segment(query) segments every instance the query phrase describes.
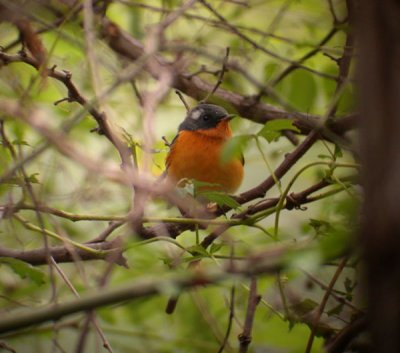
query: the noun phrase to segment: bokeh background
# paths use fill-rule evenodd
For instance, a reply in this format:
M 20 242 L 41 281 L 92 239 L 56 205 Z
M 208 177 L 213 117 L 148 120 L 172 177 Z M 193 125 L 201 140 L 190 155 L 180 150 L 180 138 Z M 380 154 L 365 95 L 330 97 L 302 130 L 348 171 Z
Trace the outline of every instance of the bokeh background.
M 75 247 L 68 239 L 80 244 L 89 242 L 133 210 L 135 194 L 131 187 L 117 183 L 61 151 L 40 129 L 35 128 L 30 112 L 34 111 L 53 133 L 70 126 L 65 136 L 81 154 L 105 166 L 120 170 L 121 161 L 118 151 L 107 136 L 98 132 L 98 123 L 88 109 L 74 99 L 57 102 L 68 95 L 66 83 L 55 79 L 45 68 L 72 73 L 70 79 L 87 102 L 103 113 L 113 133 L 131 149 L 140 171 L 145 160 L 152 162 L 147 172 L 155 179 L 163 173 L 168 148 L 161 137 L 171 142 L 187 112 L 172 83 L 146 114 L 146 101 L 160 93 L 160 83 L 140 60 L 132 60 L 115 50 L 104 21 L 114 22 L 119 31 L 149 50 L 155 45 L 155 55 L 179 66 L 175 74 L 201 79 L 212 87 L 217 84 L 225 57 L 227 62 L 220 86 L 208 100 L 238 115 L 231 123 L 233 132 L 245 142 L 227 146 L 227 153 L 243 153 L 245 158 L 245 179 L 237 193 L 241 194 L 263 182 L 305 138 L 313 129 L 303 127 L 316 121 L 322 130 L 313 145 L 263 197 L 235 207 L 217 219 L 223 221 L 264 201 L 282 196 L 285 190 L 296 193 L 327 179 L 326 188 L 316 191 L 309 203 L 286 210 L 287 203 L 258 212 L 253 222 L 246 222 L 230 228 L 207 251 L 200 252 L 198 243 L 218 226 L 212 224 L 206 229 L 182 230 L 176 238 L 168 240 L 164 234 L 158 238 L 144 239 L 127 221 L 111 232 L 106 241 L 118 240 L 128 267 L 102 260 L 75 259 L 72 263 L 57 262 L 33 266 L 3 252 L 0 261 L 0 317 L 18 316 L 40 307 L 72 301 L 92 291 L 101 292 L 147 278 L 156 282 L 174 273 L 184 275 L 190 262 L 201 259 L 198 271 L 222 270 L 229 261 L 244 261 L 255 254 L 264 253 L 266 259 L 276 249 L 285 248 L 282 270 L 257 277 L 257 292 L 260 297 L 253 324 L 248 352 L 322 352 L 325 344 L 363 312 L 363 305 L 358 300 L 358 256 L 346 256 L 357 227 L 357 207 L 361 191 L 354 185 L 359 167 L 353 154 L 358 138 L 351 126 L 338 131 L 326 129 L 327 123 L 349 118 L 354 112 L 354 78 L 347 1 L 293 0 L 253 0 L 199 1 L 185 9 L 187 2 L 168 0 L 132 1 L 0 1 L 0 44 L 3 55 L 0 60 L 0 96 L 4 105 L 14 102 L 27 111 L 27 118 L 18 117 L 18 109 L 1 113 L 2 143 L 0 147 L 1 247 L 21 252 L 51 246 Z M 183 291 L 174 314 L 168 316 L 164 310 L 169 297 L 179 290 L 172 285 L 159 288 L 159 295 L 120 302 L 98 309 L 90 314 L 84 312 L 0 336 L 5 348 L 17 352 L 234 352 L 239 350 L 238 336 L 245 327 L 250 281 L 244 277 L 230 277 L 222 283 Z M 161 197 L 147 200 L 144 210 L 144 227 L 151 227 L 182 217 L 178 209 Z M 243 97 L 242 103 L 256 101 L 279 110 L 285 129 L 268 127 L 268 122 L 276 116 L 244 114 L 221 91 Z M 192 108 L 208 91 L 182 92 L 186 101 Z M 8 172 L 21 160 L 35 153 L 41 151 L 10 176 Z M 172 17 L 178 16 L 154 37 L 153 32 Z M 339 66 L 350 57 L 345 78 Z M 227 196 L 220 203 L 225 206 L 232 198 Z M 42 43 L 39 47 L 32 44 L 35 39 Z M 28 63 L 26 57 L 34 59 L 35 65 Z M 327 303 L 320 305 L 328 292 Z

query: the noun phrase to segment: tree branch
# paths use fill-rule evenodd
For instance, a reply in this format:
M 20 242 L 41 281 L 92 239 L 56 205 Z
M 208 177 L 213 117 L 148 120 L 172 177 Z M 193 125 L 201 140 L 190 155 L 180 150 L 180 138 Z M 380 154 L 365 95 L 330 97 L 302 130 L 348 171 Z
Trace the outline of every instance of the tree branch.
M 246 317 L 244 325 L 243 331 L 238 337 L 240 344 L 239 353 L 246 353 L 249 345 L 252 339 L 251 335 L 253 324 L 256 308 L 260 300 L 260 296 L 257 293 L 257 279 L 254 277 L 252 277 L 250 287 Z
M 107 120 L 106 115 L 102 112 L 100 112 L 91 104 L 83 96 L 75 85 L 72 80 L 72 75 L 69 71 L 63 70 L 57 70 L 56 66 L 46 69 L 40 68 L 40 63 L 34 58 L 24 55 L 17 54 L 15 55 L 10 55 L 0 51 L 0 60 L 5 64 L 16 62 L 23 62 L 33 67 L 38 70 L 42 70 L 45 75 L 53 78 L 63 83 L 67 89 L 68 93 L 68 97 L 62 99 L 55 102 L 56 105 L 63 101 L 76 102 L 85 108 L 93 117 L 96 121 L 99 127 L 98 132 L 105 135 L 108 139 L 116 148 L 120 155 L 123 165 L 131 165 L 132 163 L 130 157 L 130 150 L 122 140 L 115 134 Z
M 236 265 L 233 269 L 230 265 L 226 268 L 208 272 L 196 272 L 196 271 L 177 274 L 161 279 L 138 279 L 129 285 L 121 287 L 105 290 L 100 292 L 97 290 L 72 301 L 51 305 L 47 305 L 46 307 L 2 318 L 0 322 L 0 333 L 4 333 L 15 330 L 19 330 L 30 326 L 46 322 L 52 320 L 57 320 L 63 317 L 80 312 L 91 310 L 104 306 L 124 301 L 147 297 L 163 293 L 163 288 L 186 288 L 202 286 L 209 284 L 215 284 L 236 276 L 253 276 L 265 273 L 271 273 L 281 269 L 285 259 L 284 252 L 294 250 L 293 246 L 280 249 L 279 253 L 274 249 L 267 262 L 260 261 L 260 258 L 254 259 L 250 258 L 246 261 Z
M 117 238 L 110 242 L 106 242 L 85 244 L 85 246 L 94 250 L 99 250 L 99 252 L 88 252 L 77 248 L 71 249 L 71 247 L 65 246 L 58 246 L 48 247 L 48 253 L 46 252 L 47 248 L 43 248 L 32 250 L 17 250 L 0 247 L 0 257 L 8 257 L 17 259 L 28 263 L 35 266 L 40 265 L 47 265 L 47 255 L 51 256 L 58 263 L 63 263 L 74 262 L 78 258 L 83 261 L 94 260 L 108 260 L 109 258 L 113 259 L 115 263 L 121 266 L 127 267 L 126 259 L 122 255 L 119 238 Z
M 321 120 L 319 117 L 303 113 L 286 111 L 237 93 L 218 88 L 214 94 L 218 99 L 222 100 L 238 112 L 240 116 L 258 123 L 265 124 L 267 121 L 275 119 L 294 119 L 296 126 L 300 129 L 302 134 L 307 134 L 315 128 L 320 126 Z M 175 77 L 173 83 L 174 88 L 199 101 L 213 89 L 214 85 L 207 82 L 196 76 L 192 76 L 181 67 L 177 67 L 172 63 L 168 62 L 163 56 L 156 54 L 152 60 L 145 65 L 145 69 L 156 79 L 159 79 L 161 73 L 167 67 L 174 66 Z M 117 53 L 133 61 L 138 60 L 144 53 L 144 47 L 140 42 L 122 30 L 114 23 L 105 18 L 102 22 L 102 35 L 110 47 Z M 327 125 L 331 133 L 338 134 L 342 134 L 356 127 L 356 116 L 352 115 L 339 118 L 334 121 L 328 120 Z M 322 130 L 321 135 L 330 139 L 333 137 Z

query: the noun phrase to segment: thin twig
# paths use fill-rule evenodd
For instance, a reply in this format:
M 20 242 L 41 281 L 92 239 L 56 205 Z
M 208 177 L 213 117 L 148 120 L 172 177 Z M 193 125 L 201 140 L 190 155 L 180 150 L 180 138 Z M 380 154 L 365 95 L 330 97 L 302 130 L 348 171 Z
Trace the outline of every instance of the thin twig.
M 224 350 L 226 345 L 227 345 L 231 331 L 233 323 L 233 320 L 235 316 L 235 298 L 236 288 L 235 284 L 233 284 L 230 291 L 229 308 L 229 314 L 227 327 L 224 339 L 217 353 L 222 353 Z M 233 262 L 234 254 L 234 243 L 231 244 L 230 257 L 230 263 L 229 265 L 233 270 L 234 266 L 234 260 Z
M 225 57 L 224 57 L 221 69 L 219 72 L 218 79 L 214 87 L 202 101 L 203 102 L 207 102 L 209 98 L 213 95 L 221 84 L 222 84 L 224 75 L 227 70 L 227 68 L 229 57 L 230 49 L 231 48 L 227 47 Z
M 368 326 L 368 322 L 365 316 L 361 316 L 355 320 L 343 329 L 335 336 L 329 340 L 325 347 L 326 353 L 340 353 L 344 352 L 346 348 L 352 340 L 365 330 Z
M 322 300 L 320 304 L 317 309 L 316 315 L 315 316 L 306 348 L 305 353 L 310 353 L 311 351 L 318 324 L 330 296 L 333 288 L 337 281 L 347 262 L 348 258 L 347 257 L 342 259 L 337 268 L 330 282 Z
M 339 23 L 338 18 L 336 14 L 335 9 L 333 3 L 333 1 L 331 0 L 326 0 L 328 1 L 329 9 L 333 19 L 333 22 L 335 25 Z
M 1 348 L 12 353 L 16 353 L 18 352 L 4 342 L 0 342 L 0 348 Z
M 175 92 L 178 96 L 184 105 L 186 109 L 187 113 L 190 109 L 190 108 L 188 104 L 184 98 L 182 93 L 178 90 L 175 90 Z
M 304 43 L 304 41 L 297 41 L 292 38 L 287 37 L 273 33 L 253 27 L 246 26 L 241 24 L 234 24 L 238 29 L 259 35 L 263 38 L 269 37 L 297 47 L 301 46 L 314 48 L 316 45 L 312 43 Z M 225 25 L 225 24 L 218 20 L 211 19 L 208 17 L 202 16 L 192 13 L 184 13 L 183 17 L 190 19 L 198 20 L 221 29 L 230 31 L 230 28 Z M 128 0 L 119 0 L 119 2 L 127 6 L 139 7 L 150 10 L 156 12 L 170 13 L 172 10 L 168 9 L 164 7 L 160 7 L 152 6 L 146 3 L 142 3 L 134 1 Z M 334 49 L 331 50 L 334 51 Z
M 353 310 L 358 313 L 362 313 L 362 310 L 361 310 L 355 306 L 348 300 L 346 300 L 344 296 L 337 294 L 333 289 L 331 292 L 331 296 L 337 300 L 338 302 L 347 306 Z M 329 287 L 316 277 L 304 270 L 302 270 L 303 273 L 314 282 L 323 289 L 325 290 L 329 289 L 327 288 Z
M 231 288 L 230 294 L 229 305 L 229 314 L 227 327 L 224 339 L 217 353 L 222 353 L 224 350 L 229 338 L 232 327 L 234 317 L 235 299 L 235 287 L 234 284 Z
M 49 276 L 51 283 L 52 295 L 52 299 L 55 300 L 56 295 L 56 291 L 54 275 L 54 270 L 51 262 L 50 251 L 49 249 L 50 247 L 48 239 L 43 216 L 38 210 L 39 201 L 38 200 L 35 193 L 26 171 L 23 165 L 21 165 L 20 170 L 22 176 L 24 181 L 23 186 L 24 191 L 28 194 L 33 204 L 36 218 L 39 225 L 40 226 L 35 229 L 39 230 L 42 235 L 45 253 L 46 258 L 46 262 L 48 265 Z M 3 141 L 9 150 L 14 160 L 14 161 L 18 161 L 18 157 L 13 145 L 10 142 L 7 137 L 4 126 L 4 122 L 2 119 L 0 122 L 0 133 Z M 28 226 L 25 222 L 23 226 Z
M 91 318 L 90 319 L 88 323 L 85 322 L 83 327 L 80 331 L 85 333 L 84 328 L 87 323 L 88 326 L 89 322 L 93 323 L 94 326 L 98 334 L 102 341 L 104 347 L 111 353 L 113 353 L 113 351 L 111 347 L 102 330 L 96 319 L 95 313 L 93 312 L 92 312 L 87 316 Z M 68 277 L 62 269 L 53 258 L 51 258 L 51 262 L 52 262 L 56 270 L 67 286 L 74 295 L 76 298 L 80 298 L 80 296 L 78 292 Z M 82 346 L 83 348 L 83 344 L 82 342 Z
M 292 60 L 275 53 L 261 46 L 251 38 L 244 34 L 238 29 L 234 26 L 224 17 L 210 5 L 207 1 L 203 0 L 198 0 L 225 25 L 236 35 L 250 44 L 256 49 L 261 51 L 266 54 L 274 58 L 287 63 L 294 65 L 298 65 L 298 67 L 322 77 L 330 79 L 335 79 L 335 76 L 334 76 L 320 72 L 305 66 Z
M 257 293 L 257 280 L 255 277 L 251 277 L 250 282 L 250 289 L 247 308 L 246 317 L 243 330 L 241 334 L 238 337 L 240 344 L 239 353 L 246 353 L 248 349 L 249 344 L 251 343 L 252 337 L 251 335 L 253 326 L 254 319 L 256 308 L 260 300 L 260 296 Z
M 310 58 L 314 56 L 320 52 L 322 47 L 323 46 L 337 33 L 339 29 L 335 27 L 334 27 L 327 33 L 314 49 L 304 55 L 295 62 L 290 65 L 276 77 L 271 81 L 268 83 L 272 86 L 276 85 L 281 81 L 288 75 L 295 70 L 301 67 L 300 64 L 304 62 Z

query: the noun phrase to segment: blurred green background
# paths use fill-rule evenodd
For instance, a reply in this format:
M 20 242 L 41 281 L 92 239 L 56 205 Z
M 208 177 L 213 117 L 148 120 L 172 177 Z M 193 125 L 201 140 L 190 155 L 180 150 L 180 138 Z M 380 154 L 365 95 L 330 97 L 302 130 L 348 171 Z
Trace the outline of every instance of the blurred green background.
M 327 285 L 336 268 L 336 262 L 322 266 L 321 259 L 327 251 L 335 252 L 347 243 L 354 226 L 351 219 L 358 192 L 349 187 L 342 192 L 292 211 L 283 210 L 280 216 L 278 239 L 273 239 L 259 228 L 244 225 L 232 228 L 216 243 L 224 245 L 213 256 L 202 261 L 203 270 L 221 266 L 230 252 L 230 239 L 235 243 L 235 256 L 245 256 L 280 242 L 295 242 L 310 238 L 319 245 L 289 258 L 288 269 L 279 275 L 261 276 L 258 291 L 262 298 L 256 313 L 249 352 L 304 352 L 310 333 L 306 320 L 287 318 L 279 286 L 283 286 L 290 312 L 311 314 L 325 292 L 303 272 L 306 271 Z M 164 308 L 173 288 L 163 288 L 163 295 L 123 303 L 96 310 L 98 321 L 114 352 L 217 352 L 226 333 L 231 285 L 236 285 L 235 314 L 226 352 L 238 351 L 237 335 L 242 331 L 247 306 L 248 280 L 241 280 L 184 292 L 173 315 L 165 315 Z M 273 1 L 219 1 L 209 0 L 210 4 L 236 28 L 258 44 L 283 58 L 295 61 L 316 48 L 317 53 L 304 62 L 305 66 L 324 74 L 338 76 L 338 65 L 331 57 L 341 57 L 346 35 L 346 25 L 337 25 L 335 34 L 323 46 L 318 44 L 335 27 L 327 1 L 311 0 Z M 186 56 L 187 72 L 195 73 L 203 65 L 210 71 L 220 70 L 226 47 L 230 47 L 230 59 L 263 86 L 272 82 L 290 64 L 256 49 L 225 26 L 203 6 L 197 4 L 166 29 L 165 35 L 166 44 L 160 53 L 171 61 L 180 55 Z M 61 25 L 40 35 L 48 54 L 47 66 L 70 71 L 74 82 L 83 96 L 91 100 L 109 88 L 129 62 L 118 57 L 97 34 L 91 45 L 95 59 L 87 56 L 88 46 L 82 26 L 83 12 L 71 13 L 79 4 L 71 6 L 68 1 L 49 1 L 47 6 L 36 2 L 27 11 L 35 29 L 51 24 L 60 13 L 65 19 Z M 25 167 L 38 200 L 49 206 L 75 214 L 122 216 L 129 211 L 132 201 L 132 190 L 92 173 L 50 147 Z M 106 138 L 90 131 L 97 126 L 95 120 L 76 103 L 63 102 L 55 106 L 54 102 L 66 96 L 65 86 L 49 77 L 42 79 L 35 69 L 18 62 L 0 67 L 0 97 L 20 101 L 39 109 L 50 126 L 56 129 L 80 114 L 80 118 L 68 135 L 88 156 L 119 166 L 118 153 Z M 337 117 L 352 113 L 354 100 L 351 81 L 335 96 L 336 81 L 298 68 L 273 87 L 276 97 L 262 96 L 261 101 L 286 110 L 324 117 L 333 103 L 338 101 Z M 48 266 L 40 266 L 20 275 L 13 265 L 1 262 L 0 283 L 0 315 L 20 313 L 31 308 L 75 299 L 71 289 L 56 272 L 50 273 Z M 160 278 L 171 271 L 170 265 L 183 251 L 166 241 L 145 242 L 134 234 L 128 225 L 115 230 L 110 238 L 122 237 L 129 269 L 114 265 L 105 287 L 112 287 L 131 282 L 140 277 Z M 84 318 L 81 314 L 5 336 L 0 339 L 19 352 L 75 352 Z M 131 82 L 119 86 L 97 103 L 117 131 L 135 143 L 140 163 L 143 141 L 143 112 L 133 86 Z M 150 28 L 158 24 L 167 14 L 182 5 L 181 1 L 125 1 L 111 1 L 105 15 L 139 41 L 144 42 Z M 265 161 L 274 169 L 294 147 L 284 136 L 270 143 L 260 138 L 261 154 L 254 139 L 243 150 L 246 162 L 244 181 L 238 193 L 248 190 L 263 181 L 270 173 Z M 171 141 L 185 115 L 185 108 L 172 88 L 168 95 L 157 108 L 153 124 L 152 174 L 161 175 L 167 150 L 161 136 Z M 107 227 L 108 221 L 83 221 L 75 222 L 44 213 L 45 228 L 82 243 L 95 237 Z M 80 295 L 97 286 L 110 265 L 102 260 L 59 265 Z M 28 250 L 44 246 L 41 233 L 27 230 L 22 223 L 11 217 L 0 220 L 1 243 L 3 247 Z M 44 138 L 17 119 L 6 119 L 5 129 L 20 158 L 28 155 L 44 142 Z M 283 190 L 301 168 L 312 162 L 330 160 L 336 145 L 326 141 L 318 141 L 281 181 Z M 225 74 L 221 88 L 246 96 L 257 94 L 260 90 L 238 71 L 231 69 Z M 331 330 L 340 329 L 352 314 L 331 299 L 322 320 Z M 25 198 L 21 178 L 0 185 L 1 205 L 14 204 Z M 302 173 L 290 191 L 297 192 L 319 181 L 328 171 L 327 166 L 314 166 Z M 177 217 L 180 213 L 162 200 L 153 200 L 146 206 L 146 217 Z M 256 135 L 263 126 L 240 117 L 233 119 L 232 128 L 235 135 Z M 335 287 L 338 293 L 353 300 L 354 268 L 350 265 Z M 3 21 L 0 25 L 0 45 L 5 47 L 19 36 L 14 24 Z M 134 85 L 140 93 L 153 90 L 156 82 L 144 71 L 135 80 Z M 92 326 L 84 352 L 105 352 L 98 335 Z M 4 145 L 0 149 L 0 173 L 7 171 L 15 162 Z M 184 247 L 194 246 L 196 240 L 194 232 L 186 231 L 175 240 Z M 273 233 L 276 218 L 274 214 L 262 219 L 258 225 Z M 344 1 L 332 1 L 339 19 L 346 16 Z M 21 209 L 17 214 L 37 225 L 35 212 Z M 183 253 L 185 259 L 174 271 L 185 271 L 192 255 Z M 322 352 L 323 339 L 317 336 L 311 352 Z M 211 83 L 216 83 L 217 75 L 201 72 L 200 77 Z M 352 163 L 353 157 L 344 149 L 339 161 Z M 337 180 L 350 173 L 339 168 L 335 173 Z M 267 197 L 280 197 L 277 187 L 268 192 Z M 7 53 L 16 53 L 21 45 L 15 45 Z M 211 232 L 199 229 L 200 239 Z M 186 96 L 191 107 L 197 102 Z M 50 244 L 61 245 L 57 241 L 49 239 Z M 297 312 L 295 303 L 304 308 Z M 93 21 L 94 34 L 98 29 Z

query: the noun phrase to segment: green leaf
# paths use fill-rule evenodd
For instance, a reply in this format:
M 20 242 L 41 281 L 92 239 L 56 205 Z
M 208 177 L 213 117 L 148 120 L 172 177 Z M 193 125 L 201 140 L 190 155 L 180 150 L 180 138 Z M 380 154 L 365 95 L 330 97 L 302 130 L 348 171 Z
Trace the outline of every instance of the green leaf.
M 357 282 L 353 283 L 353 281 L 348 277 L 346 277 L 344 282 L 344 286 L 346 291 L 346 294 L 352 294 L 352 293 L 354 289 L 357 285 Z
M 210 255 L 205 248 L 200 245 L 195 245 L 188 248 L 187 249 L 191 254 L 196 255 L 202 255 L 206 257 L 209 257 Z
M 319 246 L 321 254 L 324 259 L 333 259 L 344 255 L 348 251 L 350 246 L 353 241 L 352 236 L 351 229 L 342 225 L 341 227 L 335 228 L 330 229 L 327 235 L 323 237 L 319 243 Z
M 295 314 L 299 317 L 303 317 L 311 312 L 317 307 L 318 307 L 318 303 L 311 299 L 307 298 L 302 301 L 294 304 L 290 307 Z
M 339 304 L 328 311 L 327 310 L 327 314 L 328 316 L 339 315 L 342 311 L 344 304 L 345 303 L 339 303 Z
M 172 268 L 174 263 L 174 259 L 167 257 L 161 257 L 159 258 L 163 263 L 163 264 L 167 266 L 168 267 Z
M 195 253 L 191 255 L 193 256 L 187 257 L 183 257 L 181 260 L 182 263 L 189 264 L 195 261 L 199 260 L 204 259 L 205 256 L 201 255 L 197 254 L 199 253 Z M 209 257 L 209 254 L 207 254 L 207 257 Z
M 239 135 L 241 136 L 236 136 L 228 140 L 225 144 L 222 150 L 221 155 L 221 159 L 222 163 L 226 163 L 230 161 L 235 158 L 239 158 L 239 159 L 243 158 L 243 151 L 249 141 L 252 137 L 251 135 Z
M 24 140 L 21 140 L 17 139 L 11 142 L 13 143 L 11 144 L 16 145 L 21 145 L 30 146 L 30 144 Z
M 331 161 L 332 157 L 333 156 L 323 154 L 319 154 L 317 157 L 321 159 L 330 159 Z
M 338 145 L 335 144 L 334 156 L 337 158 L 343 157 L 343 153 L 341 149 Z
M 279 139 L 279 138 L 282 134 L 282 133 L 278 131 L 268 130 L 263 130 L 265 131 L 259 131 L 261 132 L 259 134 L 263 137 L 270 143 Z
M 282 131 L 288 130 L 296 132 L 300 132 L 300 130 L 294 125 L 294 121 L 293 120 L 285 119 L 273 119 L 275 120 L 268 121 L 264 126 L 258 133 L 258 135 L 263 137 L 269 142 L 276 140 L 282 135 Z
M 38 285 L 41 285 L 45 283 L 45 273 L 41 270 L 23 261 L 16 259 L 12 258 L 8 258 L 2 257 L 0 259 L 0 263 L 8 266 L 17 274 L 22 278 L 29 278 Z
M 40 174 L 38 173 L 34 173 L 27 178 L 28 182 L 35 184 L 40 184 L 40 183 L 37 177 Z
M 331 224 L 329 222 L 322 220 L 314 219 L 310 219 L 309 221 L 309 225 L 314 229 L 317 234 L 320 234 L 332 228 Z
M 213 254 L 220 250 L 223 246 L 223 244 L 221 243 L 213 243 L 210 248 L 210 253 Z
M 276 63 L 269 63 L 264 66 L 264 79 L 265 81 L 269 81 L 278 70 L 280 67 L 281 66 Z
M 214 191 L 201 191 L 198 195 L 207 199 L 208 201 L 217 203 L 218 206 L 225 206 L 229 207 L 233 209 L 236 209 L 240 207 L 240 204 L 234 199 L 230 196 L 222 192 Z
M 266 126 L 269 130 L 278 131 L 287 130 L 291 130 L 296 132 L 300 132 L 300 130 L 294 125 L 294 121 L 289 119 L 276 119 L 269 121 L 265 124 L 264 128 L 266 128 Z
M 313 74 L 309 72 L 302 70 L 296 70 L 288 78 L 284 84 L 286 89 L 286 93 L 285 95 L 292 105 L 302 111 L 308 111 L 312 110 L 316 99 L 318 95 L 316 80 Z

